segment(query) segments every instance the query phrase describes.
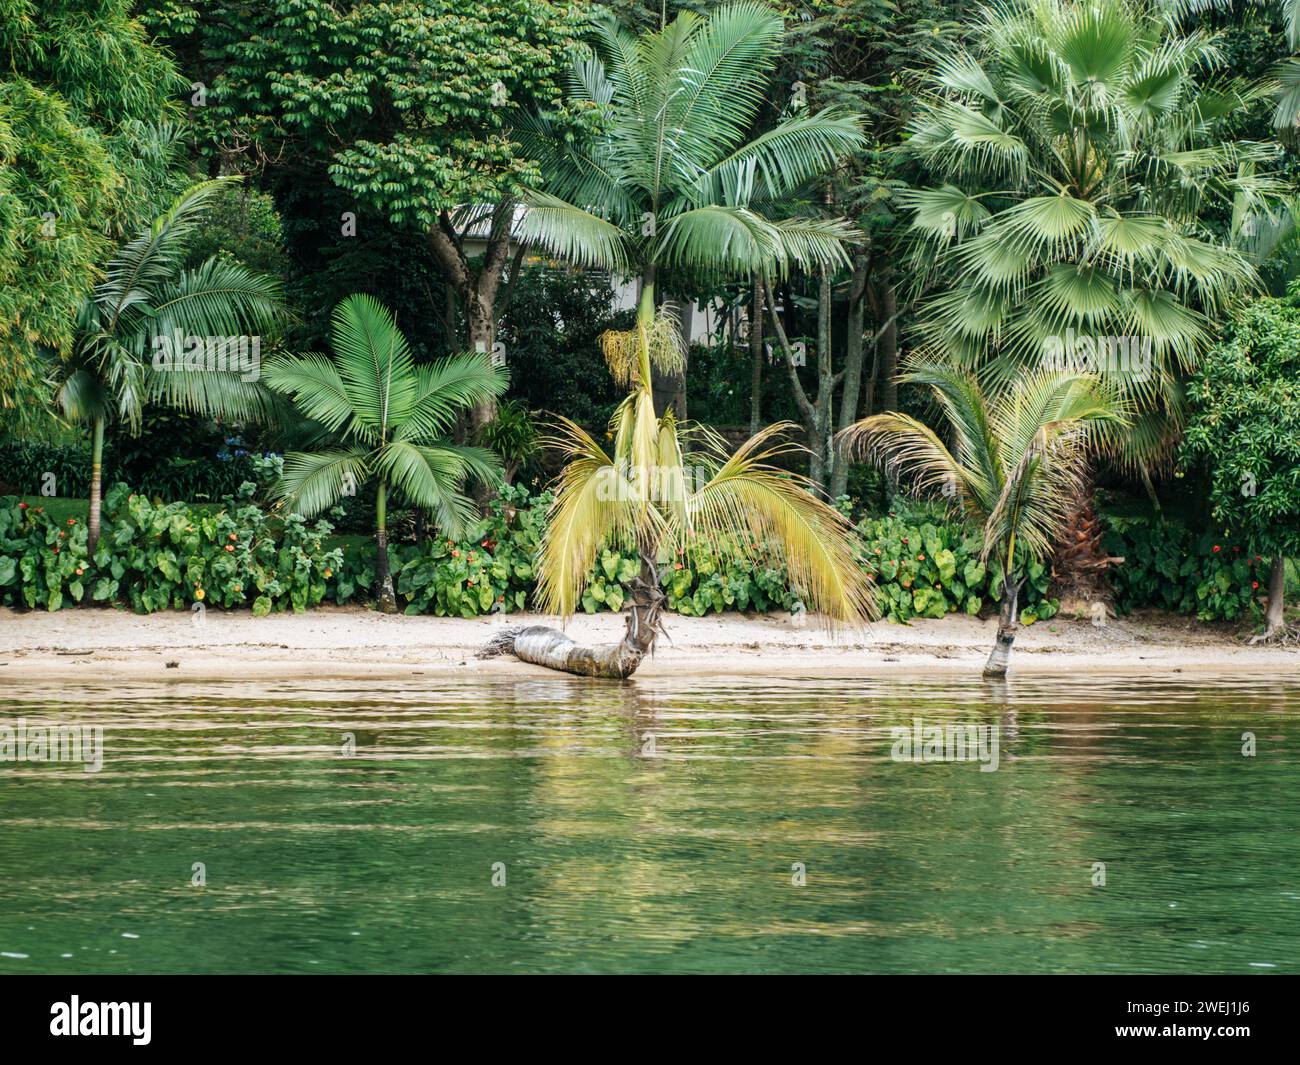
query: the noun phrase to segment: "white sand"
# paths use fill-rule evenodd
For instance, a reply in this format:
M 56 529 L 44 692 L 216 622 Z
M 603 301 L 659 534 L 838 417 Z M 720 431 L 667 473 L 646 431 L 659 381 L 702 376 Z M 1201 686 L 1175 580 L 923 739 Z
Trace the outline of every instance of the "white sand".
M 495 630 L 504 625 L 555 623 L 535 615 L 474 619 L 386 616 L 358 607 L 325 607 L 301 615 L 279 614 L 257 619 L 247 612 L 208 610 L 200 627 L 189 614 L 170 612 L 141 617 L 125 611 L 93 608 L 22 614 L 0 607 L 0 684 L 8 678 L 163 680 L 265 677 L 409 675 L 414 671 L 545 671 L 508 657 L 480 661 L 473 656 Z M 977 675 L 992 644 L 997 622 L 958 615 L 901 625 L 880 621 L 864 631 L 828 633 L 811 618 L 800 626 L 787 615 L 745 616 L 729 614 L 704 618 L 665 617 L 668 634 L 636 675 L 646 677 L 683 674 L 847 676 L 942 670 Z M 1230 628 L 1148 613 L 1095 626 L 1089 620 L 1058 618 L 1021 629 L 1012 659 L 1012 672 L 1207 672 L 1300 678 L 1300 649 L 1250 646 Z M 575 639 L 596 643 L 619 638 L 624 619 L 602 614 L 572 618 L 567 627 Z

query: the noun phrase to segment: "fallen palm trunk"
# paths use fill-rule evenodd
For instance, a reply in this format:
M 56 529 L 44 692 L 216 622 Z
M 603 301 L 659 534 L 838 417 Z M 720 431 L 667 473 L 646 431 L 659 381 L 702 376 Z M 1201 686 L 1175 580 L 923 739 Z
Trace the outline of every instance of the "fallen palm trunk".
M 623 639 L 616 643 L 581 646 L 560 630 L 545 626 L 511 627 L 494 636 L 477 656 L 483 658 L 512 653 L 522 661 L 580 675 L 612 679 L 624 679 L 632 674 L 651 650 L 661 629 L 659 618 L 666 599 L 658 585 L 657 571 L 652 561 L 642 555 L 642 574 L 631 582 L 632 601 Z
M 512 653 L 521 660 L 553 669 L 585 676 L 615 679 L 627 678 L 636 670 L 644 656 L 644 652 L 629 644 L 626 639 L 616 643 L 595 645 L 581 645 L 559 630 L 545 626 L 511 627 L 496 635 L 477 656 L 483 658 Z

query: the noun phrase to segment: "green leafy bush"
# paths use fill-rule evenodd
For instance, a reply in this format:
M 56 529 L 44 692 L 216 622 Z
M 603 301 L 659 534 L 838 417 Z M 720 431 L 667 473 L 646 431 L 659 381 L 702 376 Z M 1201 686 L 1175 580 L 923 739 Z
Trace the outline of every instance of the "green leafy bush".
M 1146 607 L 1194 615 L 1201 621 L 1236 620 L 1245 616 L 1259 617 L 1260 609 L 1257 599 L 1269 565 L 1226 534 L 1196 531 L 1181 521 L 1165 517 L 1123 517 L 1108 515 L 1105 545 L 1109 554 L 1125 558 L 1124 563 L 1109 570 L 1119 614 Z
M 72 517 L 61 522 L 51 517 L 41 506 L 5 499 L 0 501 L 0 603 L 20 607 L 58 610 L 68 602 L 80 602 L 86 593 L 91 565 L 87 555 L 87 532 L 84 524 Z
M 493 611 L 508 612 L 525 609 L 535 582 L 534 562 L 550 495 L 530 497 L 525 486 L 506 486 L 492 505 L 492 514 L 474 530 L 474 538 L 461 542 L 437 538 L 418 546 L 390 547 L 390 563 L 396 579 L 397 595 L 407 600 L 406 614 L 472 617 Z M 373 582 L 373 563 L 368 573 L 363 570 L 352 579 L 357 588 L 368 590 Z M 341 586 L 338 592 L 352 594 L 352 590 Z
M 248 606 L 256 616 L 288 608 L 298 612 L 319 604 L 327 592 L 327 584 L 342 561 L 341 549 L 324 547 L 331 525 L 323 521 L 309 525 L 298 515 L 274 523 L 262 509 L 247 502 L 256 488 L 250 481 L 241 488 L 242 506 L 233 499 L 223 507 L 193 507 L 184 503 L 157 505 L 119 483 L 105 495 L 103 530 L 93 557 L 87 558 L 85 525 L 70 517 L 62 528 L 39 507 L 0 500 L 0 603 L 53 610 L 72 602 L 125 603 L 141 614 L 169 608 L 185 609 L 195 602 L 224 607 Z
M 914 617 L 942 618 L 947 613 L 961 611 L 971 615 L 998 608 L 1002 577 L 980 559 L 982 536 L 961 523 L 932 521 L 892 513 L 886 517 L 863 520 L 856 528 L 863 543 L 862 558 L 875 579 L 878 603 L 884 617 L 903 623 Z M 1027 567 L 1028 580 L 1021 594 L 1021 623 L 1029 624 L 1055 616 L 1059 604 L 1048 596 L 1051 577 L 1044 563 L 1032 562 Z
M 699 554 L 661 560 L 661 583 L 667 594 L 669 609 L 686 616 L 702 616 L 708 613 L 731 610 L 764 612 L 775 609 L 797 610 L 803 605 L 789 587 L 787 572 L 776 559 L 757 566 L 725 547 L 715 555 Z M 639 563 L 633 560 L 632 575 L 639 569 Z

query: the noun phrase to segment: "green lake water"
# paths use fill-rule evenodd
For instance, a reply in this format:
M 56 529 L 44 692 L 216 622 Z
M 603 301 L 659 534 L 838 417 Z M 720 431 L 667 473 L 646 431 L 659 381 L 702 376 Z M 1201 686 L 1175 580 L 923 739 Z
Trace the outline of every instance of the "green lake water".
M 462 678 L 430 674 L 386 682 L 167 684 L 135 689 L 93 683 L 56 690 L 11 684 L 0 692 L 0 726 L 70 723 L 103 727 L 104 767 L 96 774 L 68 764 L 0 762 L 0 973 L 363 972 L 1300 972 L 1300 680 L 1033 676 L 994 686 L 966 676 L 891 680 L 648 678 L 623 685 L 564 678 Z M 1000 764 L 895 762 L 891 727 L 980 724 L 1000 727 Z M 1255 735 L 1255 756 L 1242 756 L 1243 732 Z

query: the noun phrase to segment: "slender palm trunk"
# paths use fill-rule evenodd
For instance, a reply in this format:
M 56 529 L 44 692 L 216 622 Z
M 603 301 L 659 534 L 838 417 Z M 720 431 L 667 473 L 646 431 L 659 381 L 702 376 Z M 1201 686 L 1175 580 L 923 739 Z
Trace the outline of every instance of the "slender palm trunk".
M 512 627 L 504 630 L 492 639 L 477 657 L 484 658 L 510 653 L 523 661 L 579 675 L 611 679 L 625 679 L 637 669 L 644 657 L 652 652 L 660 627 L 659 617 L 667 598 L 659 587 L 658 570 L 653 550 L 643 549 L 641 555 L 641 573 L 631 584 L 632 598 L 623 638 L 617 643 L 581 646 L 560 630 L 545 626 Z
M 867 284 L 868 260 L 864 253 L 854 256 L 852 281 L 850 287 L 842 390 L 838 427 L 842 431 L 856 421 L 862 386 L 862 375 L 865 359 L 864 331 L 865 323 L 865 296 Z M 835 499 L 846 493 L 849 463 L 844 456 L 836 454 L 831 478 L 830 497 Z
M 754 282 L 750 318 L 751 397 L 750 408 L 750 435 L 756 435 L 761 427 L 762 417 L 762 378 L 764 346 L 762 317 L 763 303 L 763 292 L 757 277 Z
M 93 424 L 92 452 L 89 509 L 87 525 L 88 535 L 87 552 L 93 555 L 100 535 L 102 502 L 102 465 L 105 423 L 103 417 L 96 417 Z
M 379 480 L 376 498 L 376 542 L 377 548 L 375 589 L 376 603 L 379 610 L 389 614 L 397 613 L 397 603 L 389 566 L 386 521 L 386 505 L 387 489 L 386 482 Z
M 1278 556 L 1272 560 L 1270 573 L 1268 605 L 1265 618 L 1266 626 L 1264 638 L 1272 637 L 1284 627 L 1284 598 L 1286 563 L 1285 558 Z
M 1007 672 L 1010 655 L 1018 627 L 1017 619 L 1018 615 L 1017 608 L 1020 584 L 1007 575 L 1004 579 L 998 631 L 994 647 L 983 670 L 984 677 L 1004 677 Z

